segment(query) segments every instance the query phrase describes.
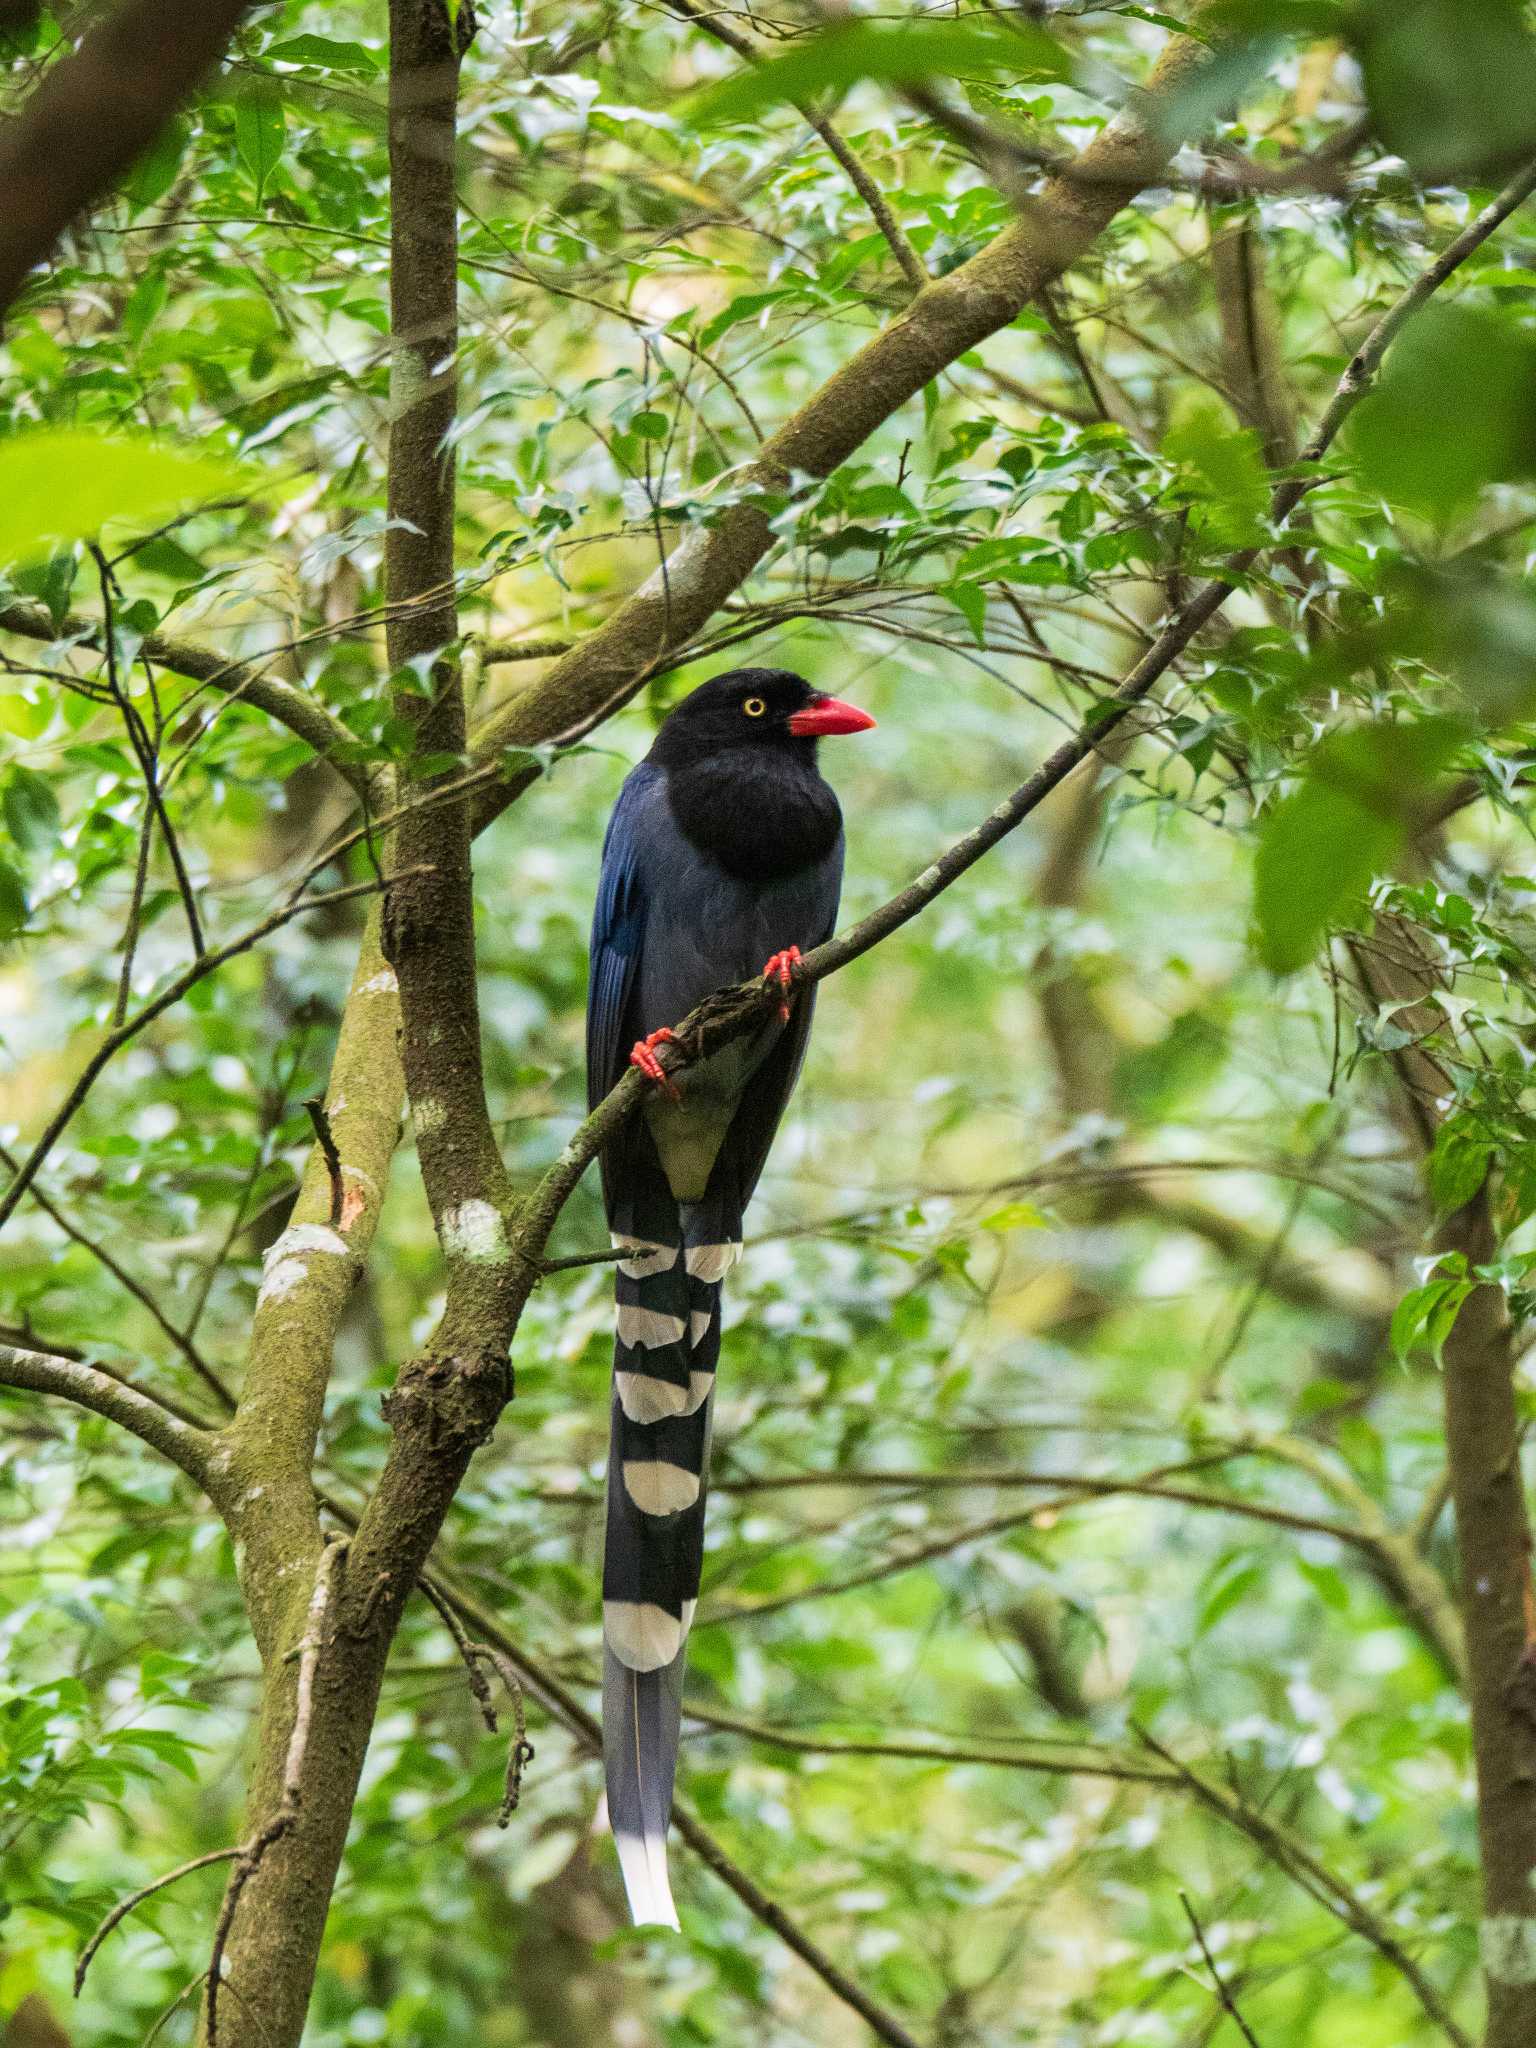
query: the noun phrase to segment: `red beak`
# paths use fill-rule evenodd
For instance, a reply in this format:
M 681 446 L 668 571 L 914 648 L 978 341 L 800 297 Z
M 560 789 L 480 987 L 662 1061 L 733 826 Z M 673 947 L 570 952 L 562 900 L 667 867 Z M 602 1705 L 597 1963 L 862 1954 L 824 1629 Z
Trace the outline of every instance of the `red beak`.
M 790 733 L 795 736 L 816 738 L 848 734 L 875 728 L 876 720 L 866 712 L 844 701 L 831 696 L 819 695 L 807 706 L 791 715 L 788 722 Z

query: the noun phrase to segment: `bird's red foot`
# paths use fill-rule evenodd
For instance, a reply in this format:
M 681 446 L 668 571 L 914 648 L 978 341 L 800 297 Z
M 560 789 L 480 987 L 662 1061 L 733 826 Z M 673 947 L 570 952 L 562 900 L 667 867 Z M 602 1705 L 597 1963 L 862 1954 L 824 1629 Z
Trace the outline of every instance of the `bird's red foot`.
M 796 969 L 802 958 L 801 950 L 796 944 L 773 954 L 762 969 L 762 976 L 766 981 L 777 982 L 781 992 L 780 1013 L 781 1021 L 787 1023 L 790 1016 L 790 1004 L 788 999 L 794 983 Z
M 679 1090 L 660 1064 L 654 1049 L 658 1044 L 676 1042 L 675 1034 L 670 1028 L 664 1027 L 635 1043 L 629 1057 L 629 1064 L 638 1068 L 649 1079 L 664 1090 L 674 1102 L 680 1099 Z

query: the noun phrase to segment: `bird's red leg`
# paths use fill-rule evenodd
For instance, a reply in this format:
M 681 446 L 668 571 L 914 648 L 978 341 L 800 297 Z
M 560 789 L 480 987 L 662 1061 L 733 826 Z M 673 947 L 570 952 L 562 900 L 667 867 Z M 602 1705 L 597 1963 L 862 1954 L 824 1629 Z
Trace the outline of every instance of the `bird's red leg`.
M 676 1042 L 674 1031 L 664 1026 L 642 1040 L 636 1041 L 629 1056 L 629 1064 L 638 1068 L 651 1081 L 662 1088 L 675 1102 L 681 1098 L 675 1084 L 662 1067 L 654 1050 L 658 1044 Z
M 789 996 L 794 982 L 794 970 L 802 958 L 801 950 L 796 944 L 773 954 L 762 969 L 763 979 L 777 983 L 781 991 L 780 1016 L 782 1022 L 787 1023 L 790 1016 Z

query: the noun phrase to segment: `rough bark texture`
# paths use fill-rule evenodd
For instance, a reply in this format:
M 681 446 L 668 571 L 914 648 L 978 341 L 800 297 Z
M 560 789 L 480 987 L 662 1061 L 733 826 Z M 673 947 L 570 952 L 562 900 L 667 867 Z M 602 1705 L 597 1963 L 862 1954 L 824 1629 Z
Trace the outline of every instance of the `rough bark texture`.
M 1455 1518 L 1467 1688 L 1477 1777 L 1477 1812 L 1484 1893 L 1480 1943 L 1488 2003 L 1484 2048 L 1528 2048 L 1536 2038 L 1536 1609 L 1532 1599 L 1531 1527 L 1521 1474 L 1514 1337 L 1502 1289 L 1487 1283 L 1475 1287 L 1463 1305 L 1443 1350 L 1443 1397 L 1448 1475 Z M 1443 962 L 1432 941 L 1404 917 L 1387 916 L 1350 948 L 1357 982 L 1373 1010 L 1389 1009 L 1414 1039 L 1392 1056 L 1399 1086 L 1397 1109 L 1404 1131 L 1427 1158 L 1454 1090 L 1432 1047 L 1446 1019 L 1428 998 L 1446 983 Z M 1471 1271 L 1497 1253 L 1491 1188 L 1486 1182 L 1466 1205 L 1442 1221 L 1432 1248 L 1462 1255 Z
M 78 49 L 50 68 L 22 111 L 0 127 L 0 313 L 13 302 L 33 267 L 43 262 L 74 217 L 101 196 L 151 142 L 173 112 L 217 61 L 250 5 L 250 0 L 126 0 L 86 34 Z

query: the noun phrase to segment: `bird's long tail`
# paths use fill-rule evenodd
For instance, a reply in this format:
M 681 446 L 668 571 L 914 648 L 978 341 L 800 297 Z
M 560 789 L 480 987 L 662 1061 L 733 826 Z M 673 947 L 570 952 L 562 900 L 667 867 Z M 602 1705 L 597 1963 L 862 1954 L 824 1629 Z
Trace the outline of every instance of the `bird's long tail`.
M 668 1878 L 665 1846 L 678 1750 L 686 1640 L 699 1590 L 714 1377 L 719 1352 L 721 1279 L 740 1252 L 740 1209 L 716 1197 L 679 1206 L 659 1173 L 640 1177 L 615 1221 L 615 1242 L 631 1252 L 616 1268 L 616 1335 L 604 1568 L 604 1748 L 609 1812 L 634 1923 L 678 1925 Z

